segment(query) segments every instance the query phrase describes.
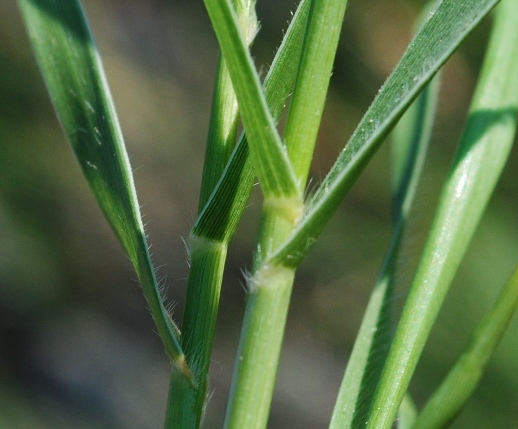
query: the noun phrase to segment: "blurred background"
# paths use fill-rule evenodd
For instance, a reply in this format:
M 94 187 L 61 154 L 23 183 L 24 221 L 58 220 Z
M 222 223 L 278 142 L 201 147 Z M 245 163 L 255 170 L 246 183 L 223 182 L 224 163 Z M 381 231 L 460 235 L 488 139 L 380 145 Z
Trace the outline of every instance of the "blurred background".
M 3 0 L 0 9 L 0 428 L 162 428 L 168 387 L 169 367 L 132 269 L 94 201 L 58 125 L 36 65 L 15 0 Z M 216 40 L 202 3 L 185 0 L 111 1 L 83 0 L 105 66 L 129 152 L 155 263 L 166 280 L 168 298 L 175 303 L 175 320 L 181 320 L 188 265 L 182 237 L 186 237 L 195 218 L 217 52 Z M 385 144 L 354 188 L 298 272 L 269 428 L 327 428 L 340 381 L 390 236 L 390 152 Z M 515 150 L 452 288 L 411 384 L 411 392 L 420 406 L 443 378 L 468 340 L 470 332 L 490 306 L 518 259 L 517 154 Z M 422 1 L 350 0 L 312 172 L 313 186 L 324 176 L 408 42 Z M 433 214 L 434 206 L 460 135 L 490 28 L 490 21 L 485 21 L 447 64 L 443 77 L 439 114 L 399 271 L 397 305 L 401 307 Z M 260 205 L 260 193 L 256 190 L 229 252 L 211 370 L 211 394 L 204 428 L 221 428 L 244 305 L 243 271 L 250 268 Z M 518 428 L 518 321 L 515 317 L 476 393 L 452 428 Z M 257 6 L 262 28 L 252 51 L 259 69 L 266 73 L 296 0 L 260 0 Z

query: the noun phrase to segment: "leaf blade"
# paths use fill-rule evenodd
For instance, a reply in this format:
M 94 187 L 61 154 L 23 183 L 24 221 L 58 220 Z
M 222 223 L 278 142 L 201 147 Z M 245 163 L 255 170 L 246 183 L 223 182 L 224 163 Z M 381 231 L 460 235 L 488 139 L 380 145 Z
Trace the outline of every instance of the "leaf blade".
M 329 173 L 308 203 L 308 210 L 291 236 L 271 258 L 271 263 L 297 266 L 305 256 L 365 166 L 408 106 L 444 63 L 467 35 L 500 0 L 473 0 L 460 3 L 453 0 L 443 0 L 410 44 L 407 50 L 394 71 L 388 78 L 343 150 Z
M 99 205 L 135 268 L 168 356 L 178 365 L 184 375 L 190 373 L 185 366 L 179 340 L 179 333 L 164 307 L 150 256 L 142 222 L 130 165 L 99 55 L 80 6 L 76 1 L 61 2 L 57 0 L 19 0 L 19 5 L 44 79 L 60 122 Z
M 205 0 L 205 4 L 213 25 L 220 47 L 223 56 L 227 64 L 238 101 L 240 112 L 248 138 L 250 151 L 254 165 L 265 199 L 301 199 L 301 193 L 284 145 L 276 128 L 275 123 L 268 108 L 258 76 L 254 66 L 244 38 L 239 28 L 239 23 L 232 6 L 228 0 Z
M 192 229 L 192 234 L 218 241 L 228 241 L 234 233 L 245 207 L 252 188 L 255 174 L 249 155 L 247 136 L 243 133 L 231 156 L 227 165 L 211 196 L 200 213 Z M 302 41 L 305 24 L 309 11 L 310 0 L 302 0 L 293 16 L 291 23 L 279 48 L 264 82 L 265 97 L 273 118 L 278 120 L 283 110 L 285 101 L 292 89 L 296 75 L 298 60 L 302 47 Z

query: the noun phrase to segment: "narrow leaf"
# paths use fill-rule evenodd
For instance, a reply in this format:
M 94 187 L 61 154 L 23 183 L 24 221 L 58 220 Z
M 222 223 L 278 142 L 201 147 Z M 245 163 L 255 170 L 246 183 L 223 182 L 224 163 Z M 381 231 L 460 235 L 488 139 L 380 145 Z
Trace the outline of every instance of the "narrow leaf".
M 233 7 L 228 0 L 205 0 L 206 7 L 210 17 L 224 58 L 227 64 L 237 98 L 241 115 L 248 140 L 254 166 L 264 195 L 266 199 L 293 198 L 300 199 L 301 194 L 287 154 L 267 105 L 257 73 L 254 66 Z
M 41 71 L 59 119 L 97 201 L 135 268 L 157 328 L 168 355 L 184 374 L 188 374 L 188 369 L 184 366 L 183 355 L 179 342 L 179 333 L 164 307 L 151 261 L 139 210 L 131 169 L 113 104 L 97 49 L 91 36 L 81 9 L 77 1 L 43 0 L 18 0 Z
M 221 176 L 235 146 L 237 132 L 238 118 L 238 105 L 227 68 L 225 63 L 220 55 L 216 77 L 212 106 L 210 123 L 208 133 L 199 203 L 199 210 L 203 209 Z
M 209 129 L 208 133 L 203 174 L 200 195 L 199 208 L 200 212 L 207 202 L 222 174 L 236 143 L 238 116 L 238 104 L 225 61 L 220 54 L 216 75 Z M 237 15 L 248 45 L 252 43 L 258 31 L 259 26 L 255 11 L 255 2 L 243 0 L 235 1 Z
M 472 0 L 460 2 L 455 0 L 444 0 L 431 15 L 429 19 L 410 44 L 401 60 L 380 91 L 353 134 L 349 142 L 315 194 L 310 200 L 307 212 L 292 235 L 271 259 L 271 263 L 296 266 L 304 257 L 338 207 L 344 197 L 384 139 L 407 108 L 418 94 L 456 49 L 462 41 L 499 0 Z
M 250 158 L 246 134 L 242 134 L 236 147 L 226 167 L 209 200 L 198 217 L 192 230 L 192 234 L 214 240 L 227 242 L 234 233 L 245 207 L 252 188 L 255 174 Z M 291 23 L 279 48 L 264 82 L 264 89 L 267 102 L 274 119 L 278 119 L 283 111 L 285 101 L 292 90 L 298 67 L 298 61 L 302 47 L 303 36 L 311 0 L 302 0 L 293 16 Z

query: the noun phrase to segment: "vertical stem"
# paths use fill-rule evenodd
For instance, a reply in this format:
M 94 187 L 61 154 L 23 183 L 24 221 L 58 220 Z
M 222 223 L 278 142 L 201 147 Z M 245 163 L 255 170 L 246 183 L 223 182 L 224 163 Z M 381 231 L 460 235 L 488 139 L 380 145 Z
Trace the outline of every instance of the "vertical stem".
M 225 63 L 220 55 L 218 65 L 212 106 L 212 110 L 207 141 L 199 204 L 199 212 L 205 206 L 217 183 L 220 178 L 234 148 L 236 140 L 238 117 L 238 107 L 237 102 L 228 71 Z
M 172 371 L 165 428 L 195 429 L 200 427 L 202 422 L 208 384 L 208 376 L 220 295 L 228 242 L 230 238 L 229 234 L 217 240 L 198 234 L 194 229 L 189 237 L 190 267 L 182 329 L 181 343 L 184 348 L 185 360 L 195 382 L 188 383 L 178 378 L 176 368 Z M 203 210 L 222 175 L 236 143 L 238 108 L 236 97 L 225 61 L 220 57 L 218 65 L 208 137 L 199 203 L 199 214 Z M 236 0 L 235 2 L 242 32 L 248 44 L 252 42 L 257 32 L 258 25 L 253 1 Z
M 249 290 L 236 363 L 224 427 L 228 429 L 260 429 L 266 427 L 273 393 L 284 331 L 294 277 L 296 269 L 263 264 L 265 255 L 290 233 L 294 225 L 294 221 L 284 216 L 288 208 L 265 204 L 260 235 L 260 243 L 256 263 L 256 271 L 248 281 Z
M 252 332 L 256 334 L 245 336 L 241 342 L 238 352 L 238 358 L 239 362 L 247 361 L 247 365 L 237 365 L 234 379 L 238 381 L 232 387 L 227 420 L 224 428 L 245 428 L 253 429 L 266 427 L 275 381 L 286 319 L 287 309 L 289 304 L 294 273 L 292 269 L 274 268 L 267 275 L 264 283 L 257 282 L 256 287 L 261 288 L 261 292 L 251 291 L 247 299 L 247 304 L 243 326 L 243 332 Z M 268 307 L 268 313 L 260 310 Z
M 304 187 L 308 176 L 331 76 L 331 72 L 335 57 L 347 4 L 347 0 L 312 0 L 310 12 L 311 17 L 307 25 L 302 55 L 284 136 L 292 164 L 300 184 Z
M 249 282 L 249 291 L 234 374 L 225 423 L 226 429 L 239 429 L 243 428 L 262 429 L 266 426 L 274 388 L 281 347 L 296 267 L 270 264 L 269 257 L 292 233 L 303 212 L 303 203 L 300 197 L 273 198 L 266 193 L 257 254 L 253 275 Z M 301 193 L 305 188 L 328 86 L 347 0 L 313 0 L 308 2 L 310 7 L 308 20 L 303 37 L 304 43 L 289 117 L 286 128 L 286 146 L 296 177 L 298 189 Z M 271 165 L 270 169 L 275 172 L 276 165 Z M 301 133 L 296 132 L 299 127 L 303 128 Z

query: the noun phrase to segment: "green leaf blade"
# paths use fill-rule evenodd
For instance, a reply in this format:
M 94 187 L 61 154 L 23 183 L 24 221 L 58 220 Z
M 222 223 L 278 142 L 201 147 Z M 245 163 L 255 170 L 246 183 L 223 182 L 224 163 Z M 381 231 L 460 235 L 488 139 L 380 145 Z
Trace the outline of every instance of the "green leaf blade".
M 134 266 L 167 353 L 178 366 L 182 374 L 186 375 L 190 372 L 185 368 L 177 328 L 171 320 L 163 304 L 148 250 L 128 157 L 100 59 L 80 6 L 76 1 L 40 0 L 18 0 L 40 68 L 60 122 L 98 203 Z
M 238 119 L 238 107 L 236 97 L 225 61 L 220 54 L 216 75 L 212 107 L 207 142 L 199 205 L 199 212 L 206 205 L 220 178 L 228 162 L 236 143 Z M 235 4 L 238 19 L 241 25 L 243 34 L 248 45 L 251 45 L 258 31 L 259 27 L 255 10 L 255 2 L 243 0 L 235 0 Z
M 287 153 L 276 128 L 275 123 L 269 111 L 257 73 L 254 66 L 234 10 L 228 0 L 205 0 L 206 7 L 214 27 L 222 53 L 228 67 L 237 98 L 244 126 L 248 137 L 250 150 L 257 176 L 266 199 L 282 199 L 301 198 L 301 193 Z
M 380 273 L 366 309 L 342 382 L 330 425 L 330 429 L 350 428 L 363 426 L 371 405 L 392 338 L 393 300 L 395 272 L 411 206 L 415 196 L 415 191 L 422 171 L 434 120 L 439 90 L 439 80 L 437 75 L 415 101 L 394 129 L 392 147 L 398 155 L 398 162 L 393 163 L 393 175 L 397 178 L 392 197 L 394 209 L 394 227 L 389 248 L 386 254 Z
M 336 210 L 345 195 L 354 183 L 366 165 L 405 110 L 469 33 L 500 0 L 475 0 L 460 2 L 453 0 L 444 0 L 435 11 L 413 40 L 401 60 L 380 91 L 353 134 L 331 170 L 309 202 L 307 212 L 292 235 L 272 258 L 272 262 L 295 266 L 299 264 Z
M 205 153 L 205 157 L 199 203 L 199 210 L 203 209 L 209 199 L 227 164 L 234 147 L 237 134 L 238 116 L 238 109 L 237 102 L 225 62 L 220 56 L 216 74 L 215 85 L 207 143 Z
M 246 205 L 254 182 L 255 172 L 249 154 L 247 136 L 243 133 L 238 142 L 223 173 L 207 203 L 201 211 L 192 229 L 192 233 L 199 237 L 205 237 L 214 240 L 228 242 L 233 235 Z M 298 66 L 298 60 L 302 47 L 302 41 L 310 4 L 310 0 L 302 0 L 293 16 L 291 23 L 279 48 L 264 82 L 265 97 L 273 118 L 277 121 L 283 110 L 285 101 L 292 90 Z

